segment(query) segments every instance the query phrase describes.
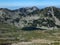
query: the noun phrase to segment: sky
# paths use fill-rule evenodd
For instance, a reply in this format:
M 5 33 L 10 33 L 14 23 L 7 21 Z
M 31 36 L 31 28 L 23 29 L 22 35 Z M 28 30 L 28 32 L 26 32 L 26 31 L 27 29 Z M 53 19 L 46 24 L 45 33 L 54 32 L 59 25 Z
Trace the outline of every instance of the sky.
M 60 0 L 0 0 L 0 8 L 5 8 L 14 9 L 24 7 L 32 7 L 33 6 L 42 7 L 55 6 L 60 6 Z

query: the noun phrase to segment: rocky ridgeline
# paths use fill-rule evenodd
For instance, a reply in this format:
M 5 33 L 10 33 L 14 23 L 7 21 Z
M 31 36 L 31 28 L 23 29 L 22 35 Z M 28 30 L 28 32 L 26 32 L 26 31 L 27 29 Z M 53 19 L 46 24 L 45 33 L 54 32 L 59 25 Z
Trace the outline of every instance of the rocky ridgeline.
M 18 28 L 29 27 L 33 27 L 45 29 L 52 29 L 56 28 L 54 29 L 60 28 L 60 8 L 52 7 L 47 7 L 43 9 L 39 9 L 36 7 L 27 7 L 25 8 L 20 8 L 15 10 L 11 10 L 4 8 L 0 8 L 0 22 L 5 23 L 12 25 L 14 25 L 18 27 Z

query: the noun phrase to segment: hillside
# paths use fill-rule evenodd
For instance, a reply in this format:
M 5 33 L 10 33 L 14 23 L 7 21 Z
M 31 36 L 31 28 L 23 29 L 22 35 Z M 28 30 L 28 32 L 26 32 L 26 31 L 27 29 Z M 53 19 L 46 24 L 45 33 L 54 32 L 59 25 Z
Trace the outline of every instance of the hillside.
M 0 21 L 0 45 L 5 45 L 5 43 L 8 45 L 9 43 L 13 43 L 19 41 L 18 39 L 19 35 L 19 32 L 18 34 L 19 30 L 18 31 L 17 27 L 9 25 L 10 24 L 2 23 Z
M 9 24 L 10 25 L 14 25 L 19 28 L 30 27 L 40 28 L 45 29 L 49 29 L 47 28 L 52 29 L 54 28 L 55 29 L 60 28 L 60 14 L 59 16 L 60 12 L 60 8 L 52 7 L 47 7 L 43 9 L 39 9 L 36 7 L 28 7 L 24 8 L 20 8 L 15 10 L 11 10 L 4 8 L 0 8 L 0 22 Z
M 6 44 L 4 45 L 8 45 L 10 43 L 11 44 L 12 42 L 12 45 L 26 45 L 24 44 L 29 45 L 50 45 L 48 44 L 54 45 L 52 44 L 56 45 L 54 44 L 59 45 L 60 45 L 60 28 L 59 30 L 60 26 L 60 8 L 52 7 L 47 7 L 43 9 L 39 9 L 36 7 L 27 7 L 25 8 L 20 8 L 15 10 L 11 10 L 4 8 L 0 8 L 0 44 L 2 45 Z M 4 44 L 1 44 L 2 43 Z

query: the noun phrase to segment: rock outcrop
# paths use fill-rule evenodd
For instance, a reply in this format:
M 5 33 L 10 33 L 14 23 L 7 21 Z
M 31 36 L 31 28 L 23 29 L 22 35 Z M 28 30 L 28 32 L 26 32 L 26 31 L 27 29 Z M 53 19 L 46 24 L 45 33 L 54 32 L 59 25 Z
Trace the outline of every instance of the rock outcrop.
M 30 7 L 32 8 L 27 7 L 26 8 L 22 8 L 14 10 L 10 10 L 5 8 L 0 8 L 0 22 L 4 23 L 8 23 L 8 24 L 17 26 L 18 28 L 29 27 L 33 27 L 47 29 L 51 29 L 52 27 L 52 29 L 56 28 L 60 28 L 60 8 L 52 7 L 47 7 L 43 9 L 39 9 L 36 7 Z

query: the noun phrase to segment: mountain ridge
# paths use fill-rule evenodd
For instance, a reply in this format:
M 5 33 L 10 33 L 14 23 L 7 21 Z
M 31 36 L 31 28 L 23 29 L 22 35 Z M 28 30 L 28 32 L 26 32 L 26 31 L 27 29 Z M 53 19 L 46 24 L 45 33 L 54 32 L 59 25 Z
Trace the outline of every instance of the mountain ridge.
M 29 27 L 37 27 L 42 28 L 40 27 L 46 28 L 44 27 L 49 28 L 55 27 L 58 28 L 59 27 L 60 29 L 60 24 L 59 26 L 60 22 L 60 8 L 54 7 L 53 6 L 44 8 L 45 9 L 40 9 L 34 6 L 35 7 L 27 8 L 20 8 L 15 10 L 11 10 L 6 8 L 0 8 L 0 22 L 8 23 L 8 24 L 17 26 L 18 28 Z M 54 15 L 54 16 L 53 17 L 53 15 Z M 58 21 L 57 22 L 57 20 L 58 20 Z

